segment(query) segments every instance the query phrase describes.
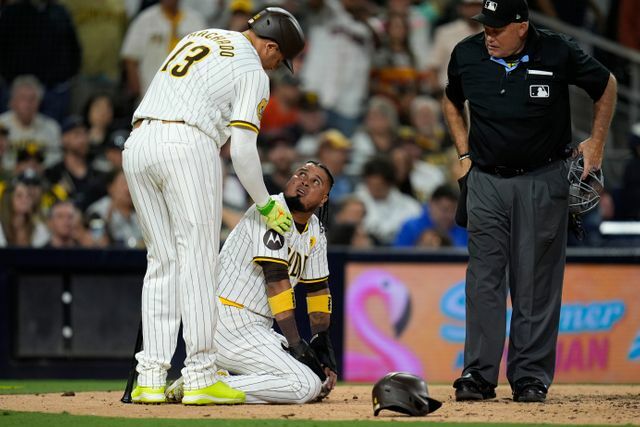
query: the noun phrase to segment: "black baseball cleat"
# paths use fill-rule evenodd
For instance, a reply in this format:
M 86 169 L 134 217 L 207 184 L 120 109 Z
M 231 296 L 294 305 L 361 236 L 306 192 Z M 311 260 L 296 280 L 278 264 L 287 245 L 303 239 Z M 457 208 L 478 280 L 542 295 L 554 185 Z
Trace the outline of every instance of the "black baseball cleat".
M 484 380 L 479 374 L 473 373 L 468 373 L 457 379 L 452 385 L 456 389 L 455 393 L 456 401 L 473 401 L 491 399 L 496 398 L 495 386 Z
M 514 402 L 539 403 L 545 402 L 547 393 L 547 387 L 538 379 L 531 377 L 526 377 L 516 381 L 513 391 L 513 398 Z

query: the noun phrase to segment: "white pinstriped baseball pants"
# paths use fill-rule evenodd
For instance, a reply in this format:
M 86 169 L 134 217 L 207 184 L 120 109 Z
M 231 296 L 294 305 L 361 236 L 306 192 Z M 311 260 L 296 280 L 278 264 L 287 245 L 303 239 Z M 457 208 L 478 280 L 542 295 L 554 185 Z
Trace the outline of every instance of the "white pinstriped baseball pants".
M 142 292 L 143 349 L 137 355 L 138 385 L 150 387 L 163 387 L 177 341 L 180 322 L 183 321 L 183 335 L 186 345 L 185 367 L 182 372 L 187 390 L 207 387 L 215 382 L 216 356 L 214 336 L 217 319 L 217 307 L 214 302 L 221 216 L 222 181 L 219 151 L 214 141 L 195 128 L 185 124 L 155 121 L 143 121 L 139 128 L 134 130 L 124 146 L 123 167 L 147 248 L 147 267 Z
M 278 403 L 301 404 L 315 399 L 320 393 L 322 384 L 319 378 L 310 368 L 296 360 L 282 348 L 282 343 L 286 343 L 286 339 L 272 329 L 273 321 L 248 310 L 218 304 L 220 316 L 215 338 L 218 351 L 218 366 L 234 374 L 223 378 L 224 382 L 235 389 L 245 392 L 247 403 Z

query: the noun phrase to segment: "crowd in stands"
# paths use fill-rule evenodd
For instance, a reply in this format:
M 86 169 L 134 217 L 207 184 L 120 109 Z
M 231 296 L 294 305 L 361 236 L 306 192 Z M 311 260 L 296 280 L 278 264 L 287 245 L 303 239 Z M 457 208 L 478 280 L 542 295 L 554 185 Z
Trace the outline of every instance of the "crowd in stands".
M 466 247 L 466 230 L 454 224 L 459 161 L 443 121 L 440 104 L 450 54 L 457 41 L 483 30 L 471 17 L 481 11 L 483 0 L 254 0 L 0 0 L 0 246 L 143 248 L 141 233 L 122 169 L 122 149 L 131 129 L 131 115 L 164 59 L 180 39 L 191 32 L 209 27 L 243 31 L 252 14 L 267 5 L 282 6 L 298 16 L 307 37 L 307 48 L 295 61 L 296 75 L 280 70 L 272 74 L 271 98 L 264 113 L 259 141 L 268 192 L 279 193 L 298 163 L 315 158 L 328 166 L 336 179 L 330 197 L 329 243 L 357 247 L 387 246 L 404 247 Z M 530 0 L 531 8 L 602 35 L 633 49 L 640 50 L 640 2 L 633 0 Z M 604 194 L 600 208 L 585 221 L 597 236 L 597 224 L 603 219 L 640 220 L 640 123 L 630 131 L 630 154 L 620 185 Z M 242 216 L 250 201 L 233 172 L 227 144 L 221 152 L 224 161 L 223 238 Z M 590 239 L 575 244 L 602 244 L 602 240 Z

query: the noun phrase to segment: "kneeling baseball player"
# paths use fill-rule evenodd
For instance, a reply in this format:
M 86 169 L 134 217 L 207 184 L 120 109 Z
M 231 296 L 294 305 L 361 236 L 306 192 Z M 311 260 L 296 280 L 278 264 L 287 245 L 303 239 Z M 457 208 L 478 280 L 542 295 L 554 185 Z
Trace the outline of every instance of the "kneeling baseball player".
M 333 176 L 324 165 L 310 161 L 296 170 L 288 182 L 284 193 L 273 197 L 288 208 L 296 225 L 283 235 L 267 228 L 255 206 L 250 207 L 241 221 L 228 237 L 220 254 L 220 269 L 218 277 L 219 317 L 215 338 L 218 367 L 234 374 L 221 379 L 229 385 L 246 393 L 246 403 L 304 403 L 325 397 L 335 386 L 337 378 L 335 357 L 329 336 L 331 297 L 328 285 L 327 243 L 322 222 L 314 213 L 318 208 L 321 219 L 325 215 L 329 192 L 333 184 Z M 294 314 L 295 302 L 293 287 L 300 283 L 306 287 L 307 303 L 312 337 L 309 344 L 299 336 Z M 182 382 L 179 378 L 166 391 L 168 401 L 180 401 L 182 394 Z M 278 334 L 273 328 L 274 318 L 283 334 Z

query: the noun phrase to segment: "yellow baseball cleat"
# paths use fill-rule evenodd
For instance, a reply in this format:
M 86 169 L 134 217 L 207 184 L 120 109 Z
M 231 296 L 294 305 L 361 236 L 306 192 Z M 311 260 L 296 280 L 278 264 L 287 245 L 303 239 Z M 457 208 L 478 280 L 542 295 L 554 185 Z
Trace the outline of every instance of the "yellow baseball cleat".
M 221 404 L 240 404 L 245 402 L 246 398 L 245 393 L 241 391 L 232 388 L 222 381 L 218 381 L 212 385 L 205 388 L 193 390 L 184 390 L 184 395 L 181 402 L 186 405 L 198 405 Z
M 132 400 L 134 403 L 157 404 L 166 402 L 165 391 L 164 387 L 155 388 L 149 387 L 136 386 L 132 393 Z

